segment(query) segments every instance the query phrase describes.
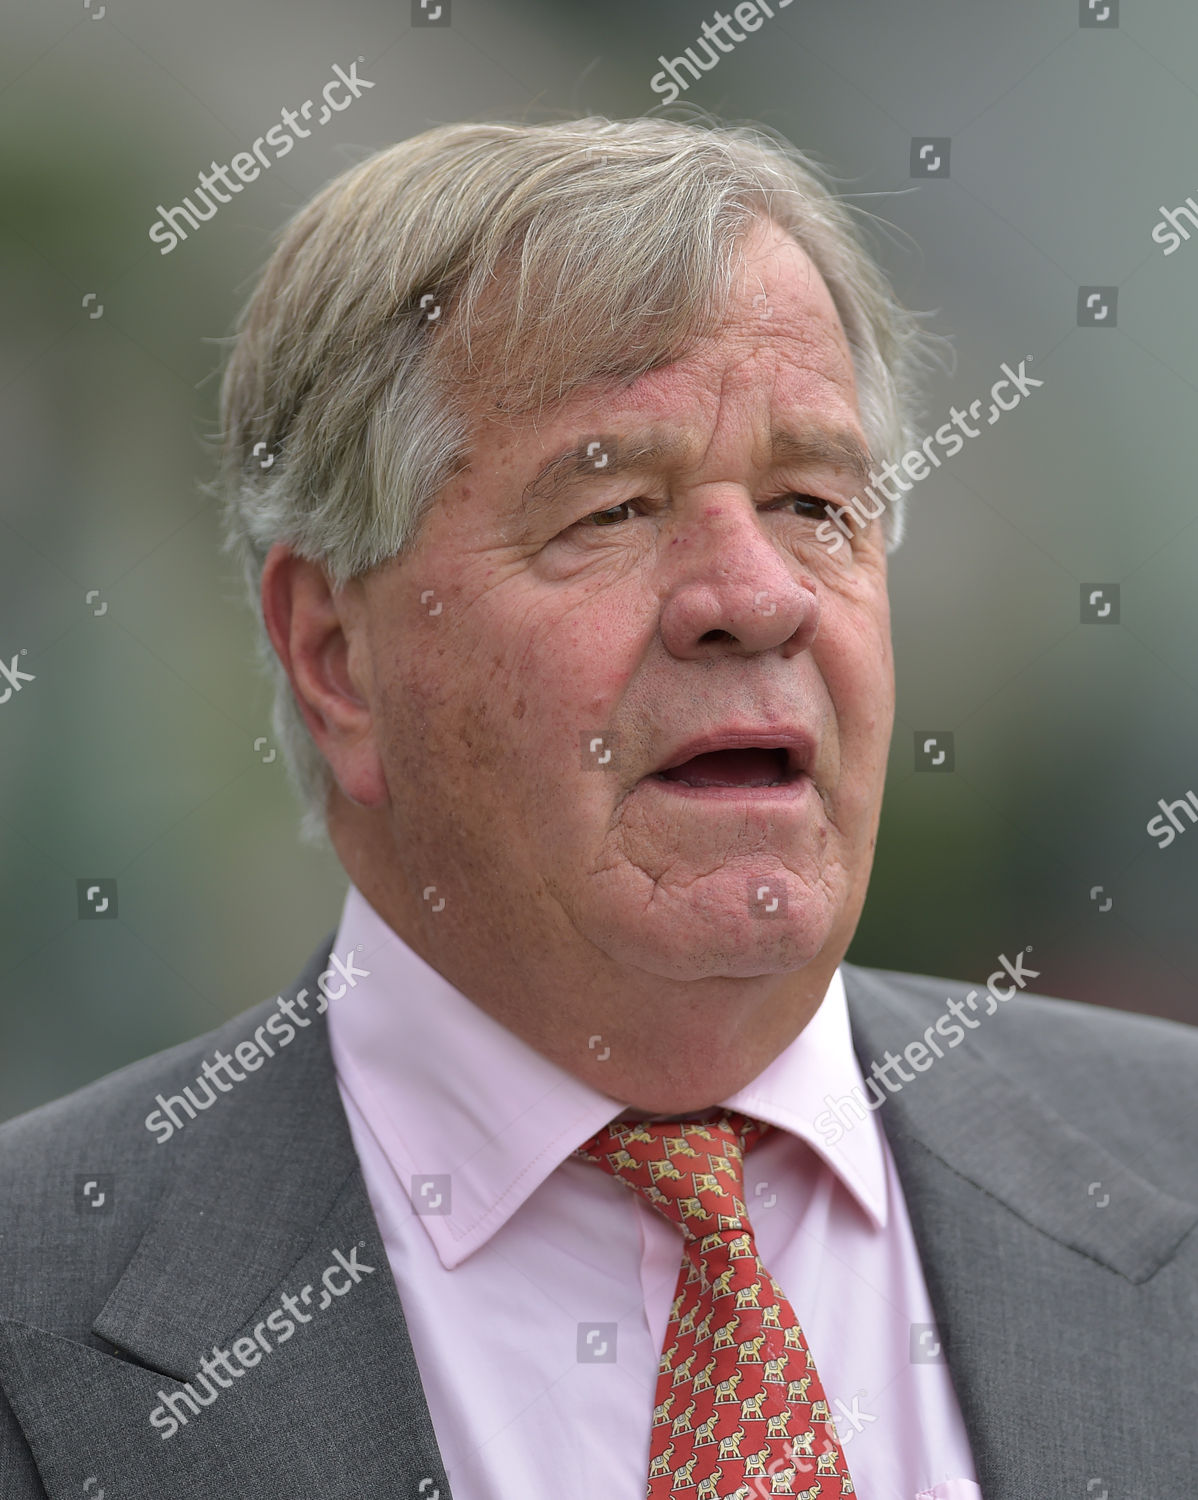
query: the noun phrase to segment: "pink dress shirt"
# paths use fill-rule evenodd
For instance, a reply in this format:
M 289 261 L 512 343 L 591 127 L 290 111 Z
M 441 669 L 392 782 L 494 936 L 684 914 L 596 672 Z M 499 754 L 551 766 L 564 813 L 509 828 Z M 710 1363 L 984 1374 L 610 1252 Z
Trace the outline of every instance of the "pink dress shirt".
M 682 1234 L 646 1201 L 571 1152 L 623 1110 L 603 1088 L 602 1047 L 595 1048 L 595 1088 L 573 1078 L 488 1016 L 415 953 L 350 886 L 334 948 L 370 974 L 327 1009 L 332 1055 L 357 1154 L 401 1300 L 454 1500 L 644 1500 L 657 1369 L 681 1260 Z M 806 1029 L 748 1086 L 719 1102 L 777 1126 L 745 1159 L 745 1196 L 762 1260 L 791 1300 L 816 1361 L 860 1500 L 981 1500 L 971 1454 L 946 1363 L 912 1361 L 913 1325 L 932 1324 L 932 1312 L 899 1181 L 882 1131 L 872 1113 L 829 1148 L 812 1125 L 824 1098 L 864 1086 L 852 1044 L 840 970 Z

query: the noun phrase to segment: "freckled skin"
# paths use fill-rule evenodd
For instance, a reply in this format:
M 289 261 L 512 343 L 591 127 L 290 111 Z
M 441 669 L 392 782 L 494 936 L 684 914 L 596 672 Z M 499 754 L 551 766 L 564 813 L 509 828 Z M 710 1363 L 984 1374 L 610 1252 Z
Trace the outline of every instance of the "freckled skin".
M 794 491 L 844 503 L 857 487 L 849 472 L 825 464 L 769 473 L 770 428 L 813 419 L 860 431 L 850 354 L 828 291 L 803 251 L 765 222 L 746 242 L 737 294 L 719 331 L 677 362 L 619 389 L 591 390 L 520 424 L 480 409 L 469 467 L 444 489 L 412 550 L 331 595 L 320 568 L 273 548 L 262 584 L 267 623 L 313 733 L 338 779 L 329 807 L 331 838 L 352 880 L 403 939 L 479 1006 L 569 1072 L 627 1104 L 657 1113 L 700 1110 L 752 1079 L 807 1023 L 848 945 L 865 900 L 894 711 L 884 541 L 876 522 L 831 555 L 814 534 L 824 512 L 770 501 Z M 680 741 L 735 720 L 796 722 L 815 736 L 814 792 L 797 805 L 673 797 L 642 782 Z M 692 442 L 686 463 L 587 485 L 529 524 L 519 516 L 523 488 L 548 458 L 592 434 L 623 435 L 651 427 Z M 787 915 L 765 920 L 751 908 L 748 885 L 761 879 L 786 881 Z M 604 769 L 583 760 L 582 736 L 615 732 L 615 754 Z M 611 1053 L 601 1064 L 587 1040 L 597 1033 Z M 419 597 L 428 588 L 442 608 L 434 617 Z

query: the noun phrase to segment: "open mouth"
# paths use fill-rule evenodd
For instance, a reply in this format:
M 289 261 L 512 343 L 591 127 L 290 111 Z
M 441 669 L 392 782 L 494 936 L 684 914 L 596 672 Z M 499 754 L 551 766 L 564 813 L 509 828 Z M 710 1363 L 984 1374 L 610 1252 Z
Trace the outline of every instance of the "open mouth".
M 791 767 L 787 750 L 783 747 L 771 748 L 745 746 L 701 753 L 675 766 L 652 774 L 656 779 L 673 781 L 696 787 L 757 787 L 785 785 L 797 780 L 802 773 Z

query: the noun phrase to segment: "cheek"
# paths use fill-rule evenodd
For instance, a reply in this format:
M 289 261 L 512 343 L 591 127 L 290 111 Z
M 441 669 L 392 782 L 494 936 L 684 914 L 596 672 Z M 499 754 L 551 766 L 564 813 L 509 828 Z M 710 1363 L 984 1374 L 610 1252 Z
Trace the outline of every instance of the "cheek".
M 567 584 L 546 585 L 538 579 L 485 612 L 479 641 L 490 657 L 493 671 L 507 683 L 509 691 L 518 691 L 530 701 L 578 709 L 599 709 L 613 702 L 634 667 L 643 639 L 642 591 L 628 585 L 627 578 L 596 577 Z
M 834 658 L 824 673 L 843 725 L 847 721 L 857 733 L 880 732 L 888 726 L 893 704 L 893 678 L 889 638 L 884 632 L 864 628 L 852 634 L 842 648 L 834 653 Z
M 447 600 L 444 626 L 426 621 L 409 665 L 407 718 L 410 734 L 428 757 L 468 766 L 472 772 L 502 773 L 506 780 L 534 784 L 540 797 L 569 782 L 583 764 L 583 740 L 605 732 L 628 674 L 628 628 L 620 629 L 621 611 L 606 608 L 604 596 L 523 596 L 515 580 L 472 596 L 465 585 L 456 600 Z
M 893 661 L 887 609 L 883 606 L 837 613 L 835 623 L 818 637 L 815 651 L 835 712 L 842 757 L 862 767 L 862 757 L 885 764 L 893 722 L 894 700 Z

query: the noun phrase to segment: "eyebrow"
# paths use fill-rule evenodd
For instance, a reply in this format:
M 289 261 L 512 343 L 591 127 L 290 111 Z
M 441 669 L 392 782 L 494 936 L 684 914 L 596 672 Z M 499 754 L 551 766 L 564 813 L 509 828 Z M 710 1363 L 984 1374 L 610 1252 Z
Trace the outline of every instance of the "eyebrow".
M 570 489 L 586 482 L 636 472 L 643 472 L 656 465 L 684 460 L 692 446 L 680 438 L 665 438 L 652 435 L 622 437 L 614 435 L 607 438 L 589 438 L 562 452 L 547 462 L 522 491 L 522 516 L 529 518 L 551 508 Z M 771 437 L 771 467 L 825 464 L 848 469 L 852 478 L 862 487 L 872 482 L 872 453 L 851 428 L 812 423 L 796 428 L 775 429 Z M 596 443 L 608 442 L 614 451 L 600 470 L 596 468 Z

